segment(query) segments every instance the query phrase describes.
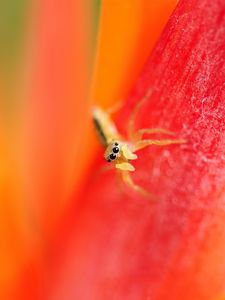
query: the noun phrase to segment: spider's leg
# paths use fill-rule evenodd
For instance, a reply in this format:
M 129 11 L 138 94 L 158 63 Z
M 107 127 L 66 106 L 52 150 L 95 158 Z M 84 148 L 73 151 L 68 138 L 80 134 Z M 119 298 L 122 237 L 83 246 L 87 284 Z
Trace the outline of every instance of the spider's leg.
M 106 109 L 106 112 L 110 115 L 115 113 L 121 109 L 124 103 L 122 102 L 124 101 L 120 101 L 116 103 L 112 106 Z
M 135 169 L 133 165 L 128 162 L 122 162 L 120 163 L 116 163 L 115 166 L 117 169 L 124 171 L 134 171 Z
M 128 123 L 127 132 L 128 136 L 130 140 L 133 140 L 133 135 L 135 126 L 134 125 L 136 116 L 139 110 L 143 104 L 149 97 L 152 93 L 152 89 L 149 89 L 146 93 L 138 102 L 135 106 L 132 112 L 131 113 L 130 118 Z
M 141 194 L 145 197 L 149 199 L 150 200 L 157 200 L 156 196 L 153 195 L 140 186 L 134 183 L 134 182 L 129 172 L 127 171 L 122 171 L 121 174 L 123 182 L 135 191 Z
M 123 185 L 123 181 L 121 179 L 121 171 L 119 170 L 117 170 L 116 175 L 116 183 L 118 187 L 118 189 L 121 194 L 125 194 L 124 186 Z
M 177 139 L 171 140 L 173 139 L 156 140 L 151 140 L 143 139 L 145 140 L 140 140 L 133 144 L 132 150 L 135 152 L 144 148 L 150 145 L 156 145 L 160 146 L 176 144 L 182 144 L 187 142 L 186 140 L 182 139 Z
M 138 130 L 134 133 L 133 133 L 132 137 L 134 141 L 141 140 L 144 133 L 145 134 L 154 134 L 158 133 L 170 135 L 174 136 L 176 134 L 168 130 L 161 128 L 143 128 Z
M 100 166 L 94 173 L 93 176 L 96 177 L 100 176 L 101 175 L 106 172 L 113 170 L 114 170 L 114 166 L 112 165 L 102 165 L 104 166 Z
M 121 150 L 124 156 L 127 160 L 133 160 L 137 159 L 137 155 L 132 152 L 129 147 L 125 144 L 121 147 Z

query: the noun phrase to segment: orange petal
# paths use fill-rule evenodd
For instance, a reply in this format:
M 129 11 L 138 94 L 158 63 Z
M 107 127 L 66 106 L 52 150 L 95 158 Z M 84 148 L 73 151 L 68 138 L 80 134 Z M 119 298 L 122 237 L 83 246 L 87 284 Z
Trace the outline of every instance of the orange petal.
M 176 0 L 160 0 L 156 1 L 142 0 L 133 0 L 135 1 L 126 0 L 122 1 L 118 0 L 103 1 L 102 6 L 100 25 L 98 46 L 95 69 L 95 76 L 93 86 L 93 93 L 92 97 L 98 104 L 107 106 L 120 100 L 124 100 L 128 94 L 144 65 L 162 30 L 177 2 Z

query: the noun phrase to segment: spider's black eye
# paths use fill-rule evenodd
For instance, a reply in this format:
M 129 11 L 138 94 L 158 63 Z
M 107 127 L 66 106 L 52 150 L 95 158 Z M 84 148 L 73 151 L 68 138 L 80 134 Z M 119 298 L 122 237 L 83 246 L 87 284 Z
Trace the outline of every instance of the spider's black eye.
M 109 159 L 106 161 L 111 162 L 111 160 Z
M 110 154 L 110 159 L 113 160 L 117 157 L 116 156 L 115 154 Z
M 117 147 L 115 147 L 112 149 L 114 153 L 118 153 L 119 152 L 119 148 Z
M 116 141 L 115 146 L 118 146 L 118 143 Z

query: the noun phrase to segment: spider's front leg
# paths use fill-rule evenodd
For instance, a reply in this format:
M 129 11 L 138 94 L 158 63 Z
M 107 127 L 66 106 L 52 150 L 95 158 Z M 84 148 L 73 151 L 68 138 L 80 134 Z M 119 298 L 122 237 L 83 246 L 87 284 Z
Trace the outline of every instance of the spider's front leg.
M 185 139 L 170 139 L 158 140 L 142 139 L 144 140 L 139 140 L 135 142 L 132 146 L 132 151 L 135 152 L 144 148 L 145 148 L 150 145 L 155 145 L 162 146 L 176 144 L 183 144 L 187 142 Z
M 119 101 L 117 102 L 112 106 L 108 108 L 107 108 L 106 112 L 110 115 L 116 113 L 122 108 L 124 104 L 123 101 Z
M 136 141 L 137 141 L 141 140 L 144 134 L 164 134 L 172 136 L 176 135 L 174 133 L 168 130 L 161 128 L 142 128 L 144 129 L 140 129 L 133 133 L 130 133 L 130 139 L 135 142 Z
M 115 165 L 116 169 L 118 169 L 124 171 L 135 171 L 135 169 L 133 165 L 131 163 L 127 162 L 119 162 L 121 163 L 116 163 Z
M 125 184 L 135 191 L 141 194 L 145 197 L 149 199 L 150 200 L 157 200 L 157 197 L 150 193 L 140 186 L 134 183 L 134 182 L 129 171 L 120 171 L 120 174 L 122 179 Z

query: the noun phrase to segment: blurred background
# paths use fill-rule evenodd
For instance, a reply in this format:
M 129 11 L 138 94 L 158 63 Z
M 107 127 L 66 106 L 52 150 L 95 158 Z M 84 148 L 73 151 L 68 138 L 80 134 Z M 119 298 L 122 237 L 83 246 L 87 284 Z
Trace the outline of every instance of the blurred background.
M 51 243 L 53 239 L 63 240 L 63 231 L 58 230 L 67 226 L 62 217 L 72 204 L 81 202 L 80 191 L 85 189 L 85 178 L 99 148 L 91 123 L 91 106 L 96 105 L 107 107 L 126 98 L 143 67 L 177 1 L 171 0 L 150 1 L 146 0 L 121 1 L 111 0 L 68 0 L 64 1 L 54 0 L 9 0 L 0 2 L 0 160 L 0 299 L 47 299 L 49 294 L 53 294 L 52 299 L 67 299 L 67 290 L 62 297 L 48 291 L 54 290 L 54 280 L 51 280 L 53 273 L 57 271 L 57 261 L 61 259 L 60 250 L 52 261 Z

